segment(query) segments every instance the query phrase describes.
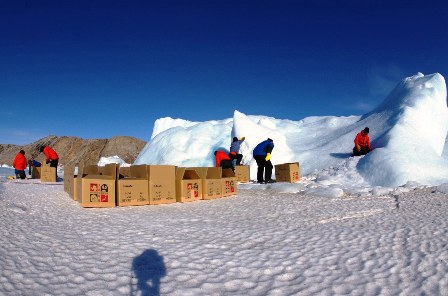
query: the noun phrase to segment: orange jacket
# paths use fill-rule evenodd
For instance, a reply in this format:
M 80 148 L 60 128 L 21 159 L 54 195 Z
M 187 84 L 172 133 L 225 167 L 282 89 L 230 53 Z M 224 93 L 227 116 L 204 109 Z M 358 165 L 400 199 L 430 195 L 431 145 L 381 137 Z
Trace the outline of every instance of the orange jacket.
M 371 146 L 370 141 L 368 134 L 363 131 L 361 131 L 361 132 L 357 134 L 354 141 L 356 147 L 356 145 L 357 145 L 361 147 L 361 148 L 366 147 L 368 147 L 370 151 L 371 150 Z
M 15 157 L 14 161 L 13 162 L 13 167 L 17 170 L 25 170 L 27 166 L 27 160 L 24 154 L 20 153 L 18 153 Z
M 43 151 L 46 157 L 46 160 L 54 160 L 58 159 L 58 155 L 53 149 L 48 146 L 46 146 Z
M 222 160 L 226 159 L 230 160 L 230 157 L 223 151 L 217 151 L 216 156 L 215 154 L 216 167 L 219 167 Z

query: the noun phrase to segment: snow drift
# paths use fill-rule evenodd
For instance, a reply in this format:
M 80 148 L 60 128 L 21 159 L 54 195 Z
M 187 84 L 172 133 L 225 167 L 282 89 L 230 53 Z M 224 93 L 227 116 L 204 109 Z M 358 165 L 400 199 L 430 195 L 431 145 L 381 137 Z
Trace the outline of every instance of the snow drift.
M 444 78 L 439 74 L 425 75 L 419 73 L 401 81 L 383 102 L 372 111 L 362 116 L 334 117 L 335 116 L 309 117 L 299 121 L 280 119 L 264 116 L 250 116 L 235 110 L 233 118 L 218 121 L 194 122 L 178 119 L 164 118 L 156 120 L 154 130 L 151 138 L 136 160 L 134 164 L 171 164 L 181 166 L 214 166 L 213 152 L 218 149 L 228 150 L 233 136 L 247 137 L 240 150 L 243 155 L 243 163 L 251 165 L 251 178 L 255 180 L 256 166 L 251 153 L 253 148 L 261 141 L 271 137 L 274 141 L 275 146 L 271 159 L 274 164 L 295 161 L 300 161 L 302 175 L 312 174 L 320 170 L 336 170 L 338 178 L 345 176 L 346 180 L 325 180 L 328 184 L 342 182 L 350 183 L 354 175 L 359 175 L 372 186 L 398 186 L 410 181 L 435 185 L 448 181 L 448 161 L 442 157 L 442 153 L 448 129 L 448 110 L 446 100 L 446 86 Z M 359 158 L 350 158 L 354 136 L 366 126 L 369 126 L 372 143 L 375 150 L 367 156 Z

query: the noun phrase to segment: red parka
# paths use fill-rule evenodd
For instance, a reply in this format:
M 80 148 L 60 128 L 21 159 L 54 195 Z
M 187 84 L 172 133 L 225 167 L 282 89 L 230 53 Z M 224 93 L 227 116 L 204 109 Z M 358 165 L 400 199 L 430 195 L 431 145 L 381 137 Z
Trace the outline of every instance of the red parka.
M 230 160 L 230 158 L 227 153 L 226 153 L 223 151 L 217 151 L 215 157 L 216 163 L 216 167 L 219 167 L 222 160 L 226 160 L 224 159 Z
M 15 158 L 13 162 L 13 166 L 16 170 L 20 170 L 21 171 L 26 169 L 27 165 L 27 160 L 24 154 L 23 154 L 19 152 L 15 157 Z
M 362 148 L 364 147 L 368 147 L 370 151 L 371 149 L 372 151 L 371 147 L 369 135 L 363 131 L 361 131 L 361 132 L 357 134 L 354 141 L 355 145 L 355 146 L 359 146 Z
M 47 162 L 49 160 L 54 160 L 58 159 L 58 155 L 53 149 L 48 146 L 46 146 L 43 151 L 46 157 Z

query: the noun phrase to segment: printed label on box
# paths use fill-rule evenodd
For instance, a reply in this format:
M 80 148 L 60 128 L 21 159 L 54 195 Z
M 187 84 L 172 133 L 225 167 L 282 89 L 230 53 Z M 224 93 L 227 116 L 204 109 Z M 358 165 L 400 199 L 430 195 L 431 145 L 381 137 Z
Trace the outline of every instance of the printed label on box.
M 104 184 L 101 185 L 101 186 L 97 183 L 91 183 L 89 184 L 90 192 L 90 202 L 108 202 L 108 195 L 109 197 L 108 190 L 108 185 Z

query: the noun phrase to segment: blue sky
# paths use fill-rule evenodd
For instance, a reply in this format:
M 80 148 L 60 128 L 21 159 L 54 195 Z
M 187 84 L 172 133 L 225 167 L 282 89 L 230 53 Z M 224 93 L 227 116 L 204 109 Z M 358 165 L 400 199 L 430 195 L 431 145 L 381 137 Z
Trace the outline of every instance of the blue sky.
M 442 1 L 413 3 L 406 1 L 212 1 L 44 1 L 0 0 L 0 144 L 27 144 L 48 135 L 106 138 L 125 134 L 149 141 L 155 119 L 168 116 L 194 121 L 218 120 L 232 117 L 234 109 L 250 115 L 266 115 L 281 119 L 299 120 L 305 117 L 331 115 L 340 116 L 364 114 L 376 106 L 401 79 L 419 72 L 430 74 L 437 72 L 446 77 L 448 72 L 447 4 Z

